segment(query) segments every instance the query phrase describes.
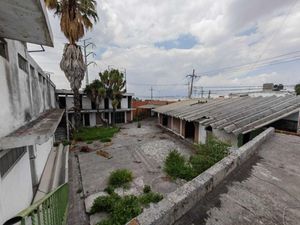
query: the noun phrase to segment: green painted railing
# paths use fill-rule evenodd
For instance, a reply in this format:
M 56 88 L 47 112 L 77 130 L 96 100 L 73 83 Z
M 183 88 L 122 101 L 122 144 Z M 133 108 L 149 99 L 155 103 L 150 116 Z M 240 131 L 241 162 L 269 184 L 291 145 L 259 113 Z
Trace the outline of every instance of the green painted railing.
M 45 196 L 41 199 L 23 211 L 19 213 L 17 217 L 21 219 L 21 225 L 65 225 L 66 223 L 67 212 L 68 204 L 68 185 L 69 184 L 65 183 L 50 193 Z

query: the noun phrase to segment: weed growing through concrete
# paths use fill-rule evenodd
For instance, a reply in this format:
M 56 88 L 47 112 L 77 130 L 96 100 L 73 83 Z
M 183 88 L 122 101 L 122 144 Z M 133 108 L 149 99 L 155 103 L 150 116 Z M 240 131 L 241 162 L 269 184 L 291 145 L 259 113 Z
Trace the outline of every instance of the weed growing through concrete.
M 133 179 L 132 172 L 126 169 L 119 169 L 112 172 L 109 177 L 109 185 L 115 188 L 118 187 L 124 187 L 128 186 L 128 185 Z
M 164 169 L 167 174 L 173 178 L 179 178 L 184 179 L 188 181 L 192 179 L 203 172 L 228 155 L 228 151 L 229 145 L 218 140 L 212 137 L 209 137 L 206 144 L 197 145 L 197 152 L 195 155 L 191 156 L 189 160 L 185 159 L 180 153 L 175 150 L 171 151 L 165 161 L 165 165 Z

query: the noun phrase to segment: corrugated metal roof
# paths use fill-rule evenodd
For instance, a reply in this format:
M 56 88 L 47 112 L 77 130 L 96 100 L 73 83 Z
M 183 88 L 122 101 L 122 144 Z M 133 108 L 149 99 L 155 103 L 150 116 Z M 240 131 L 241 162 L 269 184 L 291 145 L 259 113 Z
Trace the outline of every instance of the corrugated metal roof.
M 196 121 L 205 126 L 210 126 L 217 129 L 223 129 L 228 133 L 232 133 L 236 135 L 242 133 L 246 133 L 252 130 L 259 128 L 299 111 L 300 107 L 300 96 L 271 96 L 269 97 L 242 97 L 223 99 L 216 99 L 205 102 L 197 100 L 191 100 L 175 103 L 165 106 L 159 107 L 154 110 L 159 113 L 168 115 L 189 121 Z

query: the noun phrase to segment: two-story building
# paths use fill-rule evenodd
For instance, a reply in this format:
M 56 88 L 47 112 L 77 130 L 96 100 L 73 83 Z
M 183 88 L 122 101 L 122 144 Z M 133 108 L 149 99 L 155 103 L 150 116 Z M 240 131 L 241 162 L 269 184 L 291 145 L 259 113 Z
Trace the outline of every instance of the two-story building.
M 98 111 L 95 104 L 91 100 L 85 93 L 81 91 L 80 93 L 81 99 L 81 103 L 82 125 L 85 126 L 92 126 L 101 125 L 103 120 L 111 124 L 112 122 L 112 118 L 113 109 L 111 100 L 107 98 L 102 99 L 99 105 Z M 132 121 L 133 119 L 132 96 L 135 94 L 129 93 L 124 93 L 121 101 L 116 110 L 116 114 L 115 123 L 126 123 Z M 67 116 L 69 121 L 74 124 L 73 110 L 74 106 L 73 93 L 71 90 L 57 89 L 56 93 L 59 104 L 59 108 L 66 109 Z M 97 115 L 97 111 L 100 113 Z

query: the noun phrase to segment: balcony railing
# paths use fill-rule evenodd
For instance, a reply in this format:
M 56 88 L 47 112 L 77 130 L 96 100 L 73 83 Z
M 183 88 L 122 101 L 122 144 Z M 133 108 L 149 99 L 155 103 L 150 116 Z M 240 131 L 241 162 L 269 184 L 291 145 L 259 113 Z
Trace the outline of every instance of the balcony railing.
M 45 196 L 41 199 L 26 209 L 19 213 L 16 217 L 11 220 L 6 222 L 4 225 L 18 224 L 25 225 L 65 225 L 66 223 L 68 203 L 68 185 L 69 184 L 65 183 L 50 193 Z

